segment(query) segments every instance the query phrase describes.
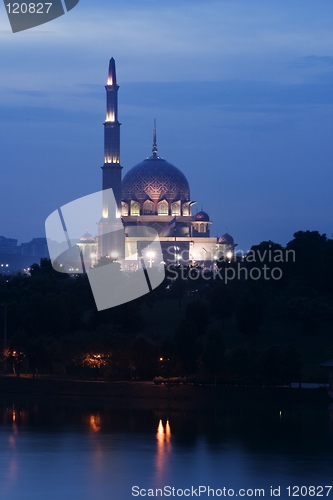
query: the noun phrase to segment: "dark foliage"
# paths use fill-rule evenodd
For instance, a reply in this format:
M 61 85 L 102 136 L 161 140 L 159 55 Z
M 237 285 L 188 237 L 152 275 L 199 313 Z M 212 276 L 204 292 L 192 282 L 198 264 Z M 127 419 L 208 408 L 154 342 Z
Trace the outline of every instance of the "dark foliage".
M 315 231 L 298 231 L 285 248 L 271 240 L 252 247 L 247 257 L 218 262 L 219 272 L 215 276 L 213 270 L 205 270 L 205 280 L 200 268 L 176 266 L 167 270 L 167 279 L 152 293 L 117 307 L 98 312 L 86 275 L 69 276 L 54 270 L 47 258 L 31 266 L 31 275 L 0 276 L 0 324 L 7 320 L 7 346 L 11 352 L 7 359 L 18 375 L 26 370 L 35 373 L 79 374 L 78 369 L 94 370 L 93 375 L 111 379 L 151 379 L 159 373 L 166 377 L 201 376 L 236 385 L 279 385 L 300 379 L 302 364 L 300 360 L 302 349 L 300 337 L 308 341 L 312 338 L 319 339 L 333 324 L 333 241 Z M 157 303 L 164 308 L 159 320 L 163 324 L 164 315 L 169 315 L 169 301 L 176 303 L 177 317 L 167 336 L 157 332 L 148 335 L 142 313 L 144 302 L 152 315 Z M 269 325 L 275 325 L 284 322 L 293 327 L 290 341 L 296 344 L 288 347 L 273 345 L 276 341 L 270 340 Z M 115 273 L 121 273 L 118 263 L 113 263 Z M 237 342 L 230 343 L 231 334 L 237 337 Z M 271 272 L 275 267 L 279 269 L 272 278 Z M 111 263 L 101 261 L 99 265 Z

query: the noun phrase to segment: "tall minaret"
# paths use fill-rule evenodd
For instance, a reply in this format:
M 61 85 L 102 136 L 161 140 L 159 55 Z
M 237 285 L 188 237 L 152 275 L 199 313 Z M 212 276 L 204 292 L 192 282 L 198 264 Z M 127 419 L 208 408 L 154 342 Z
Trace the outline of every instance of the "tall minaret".
M 104 165 L 102 166 L 103 174 L 102 188 L 104 192 L 103 197 L 102 217 L 99 223 L 98 253 L 98 257 L 107 256 L 114 258 L 122 258 L 124 253 L 124 231 L 121 219 L 121 174 L 122 168 L 120 164 L 120 124 L 118 120 L 118 87 L 116 79 L 115 59 L 111 58 L 109 65 L 108 79 L 105 87 L 106 91 L 106 118 L 104 124 Z M 117 208 L 115 211 L 114 202 L 108 195 L 107 189 L 112 188 L 117 204 Z
M 111 58 L 109 65 L 108 79 L 105 87 L 106 91 L 106 119 L 104 123 L 104 153 L 103 178 L 103 190 L 112 188 L 117 202 L 119 213 L 121 210 L 121 172 L 122 168 L 120 164 L 120 124 L 118 120 L 118 87 L 116 79 L 115 59 Z M 103 217 L 108 217 L 108 208 L 103 202 Z

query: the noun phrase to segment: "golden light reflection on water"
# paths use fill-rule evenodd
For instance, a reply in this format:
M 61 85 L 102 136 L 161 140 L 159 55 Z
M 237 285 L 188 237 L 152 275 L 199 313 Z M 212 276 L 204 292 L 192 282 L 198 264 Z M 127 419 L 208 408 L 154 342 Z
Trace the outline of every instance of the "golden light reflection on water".
M 5 483 L 0 484 L 1 498 L 12 490 L 17 480 L 18 472 L 18 466 L 16 445 L 16 441 L 18 433 L 18 429 L 17 422 L 21 416 L 21 412 L 17 411 L 13 404 L 12 408 L 8 407 L 4 410 L 4 421 L 12 424 L 12 429 L 8 436 L 8 457 L 7 461 L 3 464 L 6 469 L 4 476 L 6 479 Z
M 105 453 L 103 447 L 102 441 L 103 437 L 99 432 L 102 428 L 102 421 L 101 417 L 99 413 L 89 415 L 89 429 L 91 433 L 92 438 L 90 442 L 92 449 L 91 460 L 92 458 L 90 472 L 94 481 L 98 483 L 101 479 L 101 474 L 103 473 L 105 466 Z
M 90 421 L 90 430 L 96 433 L 100 431 L 101 427 L 101 420 L 99 415 L 98 414 L 96 415 L 91 415 L 90 418 L 89 423 Z
M 164 427 L 162 419 L 160 419 L 158 426 L 156 435 L 157 441 L 157 449 L 155 465 L 156 471 L 155 479 L 158 481 L 161 479 L 163 474 L 165 473 L 168 460 L 168 456 L 170 453 L 172 448 L 171 443 L 171 429 L 170 425 L 169 420 L 167 420 Z

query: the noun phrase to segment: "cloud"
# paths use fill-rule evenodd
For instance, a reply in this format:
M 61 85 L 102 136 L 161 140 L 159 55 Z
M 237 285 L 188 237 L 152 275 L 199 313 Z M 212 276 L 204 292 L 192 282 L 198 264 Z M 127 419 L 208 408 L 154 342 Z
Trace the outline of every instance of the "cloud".
M 181 168 L 189 178 L 193 197 L 203 203 L 220 229 L 231 220 L 239 244 L 248 223 L 245 206 L 256 207 L 251 215 L 253 226 L 258 226 L 258 237 L 267 238 L 266 228 L 260 221 L 270 199 L 282 200 L 281 213 L 276 215 L 277 232 L 280 218 L 287 218 L 293 230 L 298 230 L 301 220 L 292 220 L 294 198 L 303 203 L 301 212 L 304 222 L 312 216 L 323 226 L 331 224 L 330 216 L 332 173 L 331 131 L 332 127 L 332 35 L 333 3 L 329 0 L 294 0 L 290 2 L 274 0 L 126 0 L 117 3 L 110 0 L 81 1 L 76 9 L 54 21 L 48 32 L 39 28 L 21 34 L 11 35 L 4 8 L 0 24 L 2 32 L 0 49 L 1 65 L 0 119 L 2 138 L 2 155 L 5 159 L 4 184 L 15 187 L 16 198 L 11 192 L 1 200 L 3 213 L 17 214 L 17 237 L 26 228 L 17 199 L 24 199 L 42 225 L 42 214 L 86 191 L 100 187 L 100 169 L 103 159 L 103 121 L 105 109 L 105 84 L 109 57 L 115 56 L 119 83 L 119 113 L 121 123 L 122 164 L 126 170 L 151 152 L 152 118 L 158 119 L 158 141 L 161 154 Z M 54 194 L 48 199 L 37 196 L 51 181 Z M 289 195 L 287 208 L 282 205 L 287 191 Z M 29 226 L 29 235 L 40 233 Z M 321 185 L 326 192 L 317 196 Z M 82 177 L 77 184 L 78 168 Z M 12 231 L 12 220 L 6 227 Z
M 254 80 L 290 82 L 302 76 L 302 67 L 292 73 L 287 64 L 314 52 L 319 55 L 329 54 L 331 50 L 331 26 L 332 16 L 324 0 L 324 6 L 318 6 L 318 2 L 303 0 L 302 4 L 297 0 L 286 6 L 283 2 L 272 0 L 268 4 L 263 0 L 244 1 L 216 0 L 195 1 L 151 0 L 115 2 L 96 0 L 92 3 L 84 2 L 68 14 L 52 22 L 53 33 L 37 29 L 3 37 L 0 52 L 2 64 L 7 70 L 2 76 L 3 83 L 17 88 L 24 82 L 26 88 L 54 88 L 81 82 L 96 84 L 106 78 L 106 61 L 112 55 L 116 58 L 122 81 L 162 81 Z M 38 37 L 27 35 L 42 33 L 43 44 Z M 314 13 L 319 23 L 312 23 Z

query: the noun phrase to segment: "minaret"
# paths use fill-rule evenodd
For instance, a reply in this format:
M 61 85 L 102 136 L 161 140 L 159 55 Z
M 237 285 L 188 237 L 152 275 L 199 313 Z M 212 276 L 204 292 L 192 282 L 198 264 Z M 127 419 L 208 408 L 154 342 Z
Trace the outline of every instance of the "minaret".
M 103 198 L 102 217 L 99 223 L 98 253 L 98 257 L 107 256 L 114 258 L 122 258 L 124 253 L 124 231 L 121 219 L 121 174 L 122 168 L 120 164 L 120 124 L 118 120 L 118 87 L 116 79 L 115 59 L 110 59 L 107 85 L 105 86 L 106 92 L 106 118 L 104 124 L 104 165 L 102 166 L 103 176 L 102 187 L 103 191 L 112 188 L 117 204 L 116 214 L 114 208 L 114 201 L 109 199 L 107 192 L 103 193 Z
M 106 119 L 104 123 L 104 153 L 103 178 L 103 190 L 112 188 L 117 202 L 119 214 L 121 210 L 121 172 L 122 168 L 120 164 L 120 124 L 118 120 L 118 87 L 116 79 L 115 59 L 111 58 L 109 65 L 108 79 L 105 87 L 106 91 Z M 103 205 L 103 217 L 108 217 L 108 207 Z

